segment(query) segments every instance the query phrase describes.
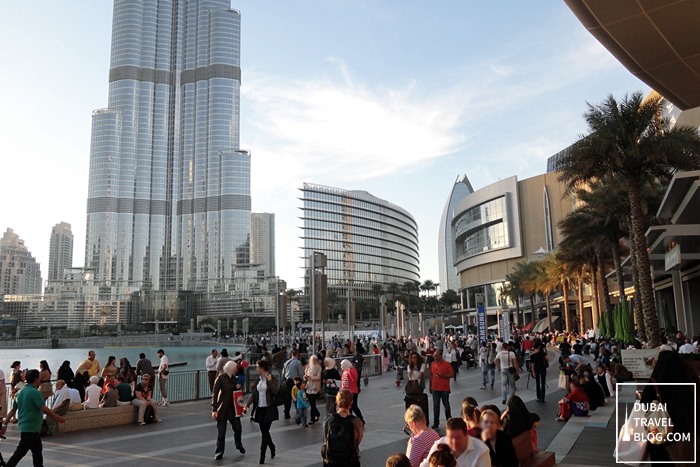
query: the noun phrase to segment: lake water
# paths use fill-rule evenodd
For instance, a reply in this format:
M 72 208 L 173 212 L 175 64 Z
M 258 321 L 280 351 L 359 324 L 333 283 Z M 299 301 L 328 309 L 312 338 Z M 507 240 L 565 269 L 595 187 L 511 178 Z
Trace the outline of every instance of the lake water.
M 74 371 L 87 356 L 89 349 L 81 348 L 71 348 L 69 349 L 0 349 L 0 368 L 5 372 L 8 382 L 9 378 L 10 366 L 13 361 L 20 361 L 23 369 L 38 368 L 40 360 L 47 360 L 55 379 L 58 369 L 64 360 L 69 360 Z M 172 368 L 173 372 L 204 369 L 206 357 L 210 355 L 213 346 L 182 346 L 184 347 L 163 348 L 171 364 L 187 362 L 187 365 Z M 120 357 L 127 357 L 132 366 L 136 366 L 139 353 L 145 353 L 147 358 L 151 360 L 153 367 L 157 368 L 159 360 L 156 354 L 158 347 L 109 347 L 94 349 L 101 368 L 105 366 L 109 356 L 116 356 L 118 365 Z M 244 349 L 230 346 L 226 346 L 231 356 L 236 350 L 240 351 Z M 221 344 L 219 350 L 226 345 Z

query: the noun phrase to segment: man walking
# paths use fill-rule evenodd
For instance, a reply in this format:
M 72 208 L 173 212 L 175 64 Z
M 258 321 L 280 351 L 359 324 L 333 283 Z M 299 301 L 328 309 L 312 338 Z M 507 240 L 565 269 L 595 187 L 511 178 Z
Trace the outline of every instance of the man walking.
M 241 441 L 242 429 L 240 418 L 236 412 L 234 396 L 234 391 L 240 389 L 235 377 L 238 367 L 235 362 L 231 361 L 226 363 L 223 374 L 216 378 L 212 392 L 212 417 L 217 423 L 217 440 L 215 454 L 215 460 L 221 460 L 224 453 L 227 424 L 230 423 L 234 433 L 234 440 L 236 448 L 243 454 L 246 454 Z
M 451 419 L 451 411 L 449 399 L 450 391 L 450 380 L 454 375 L 452 365 L 444 360 L 441 351 L 434 354 L 435 361 L 431 365 L 431 391 L 433 396 L 434 416 L 434 423 L 431 427 L 436 430 L 439 426 L 440 406 L 441 401 L 444 407 L 446 420 Z
M 5 465 L 14 467 L 31 450 L 33 458 L 33 465 L 37 467 L 43 466 L 43 448 L 40 436 L 43 420 L 43 413 L 60 423 L 65 423 L 64 418 L 56 414 L 52 410 L 45 406 L 45 401 L 38 389 L 40 382 L 38 370 L 29 370 L 26 374 L 26 387 L 17 394 L 11 411 L 5 419 L 5 423 L 0 431 L 1 436 L 5 434 L 9 422 L 17 412 L 19 423 L 20 441 L 14 453 Z
M 290 419 L 291 417 L 290 412 L 292 400 L 291 392 L 295 385 L 294 382 L 294 378 L 303 379 L 304 376 L 301 362 L 299 359 L 299 350 L 293 350 L 291 358 L 284 363 L 283 370 L 283 376 L 286 385 L 284 390 L 288 393 L 284 403 L 284 419 Z
M 211 355 L 206 358 L 205 364 L 207 371 L 208 381 L 211 393 L 213 394 L 213 388 L 217 375 L 217 367 L 218 353 L 217 349 L 212 349 Z
M 159 405 L 164 407 L 169 405 L 167 398 L 167 389 L 166 384 L 168 379 L 169 371 L 168 367 L 169 365 L 169 361 L 163 349 L 160 349 L 156 352 L 160 360 L 158 371 L 158 379 L 161 396 L 161 402 Z

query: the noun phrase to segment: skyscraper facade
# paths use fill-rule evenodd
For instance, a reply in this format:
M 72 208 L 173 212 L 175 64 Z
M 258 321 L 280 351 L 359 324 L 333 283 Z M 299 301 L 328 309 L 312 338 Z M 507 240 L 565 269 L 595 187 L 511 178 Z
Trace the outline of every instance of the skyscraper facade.
M 274 214 L 268 213 L 251 213 L 251 220 L 250 263 L 256 265 L 264 265 L 265 275 L 269 277 L 276 275 L 275 270 L 275 218 Z
M 474 191 L 472 186 L 466 175 L 457 179 L 452 187 L 449 197 L 444 207 L 439 228 L 438 248 L 439 268 L 439 284 L 442 291 L 450 289 L 456 291 L 460 290 L 460 280 L 455 267 L 454 242 L 452 228 L 452 221 L 454 218 L 454 210 L 458 203 Z
M 85 267 L 94 271 L 104 293 L 118 296 L 138 290 L 195 290 L 205 292 L 225 288 L 238 264 L 248 264 L 250 224 L 250 153 L 239 150 L 240 68 L 240 13 L 230 8 L 230 0 L 204 0 L 183 2 L 163 0 L 114 0 L 108 107 L 93 111 L 87 213 Z
M 26 246 L 23 240 L 9 227 L 0 239 L 0 295 L 12 295 L 41 294 L 42 282 L 40 266 Z
M 60 222 L 52 228 L 50 243 L 48 281 L 59 281 L 63 279 L 64 270 L 72 268 L 73 250 L 73 236 L 70 223 Z
M 419 256 L 417 223 L 411 214 L 402 208 L 363 191 L 353 191 L 304 183 L 302 191 L 303 210 L 302 220 L 303 256 L 308 259 L 313 252 L 323 252 L 327 257 L 328 290 L 342 297 L 346 289 L 352 289 L 357 298 L 370 298 L 374 284 L 386 289 L 391 282 L 401 285 L 407 281 L 419 281 Z

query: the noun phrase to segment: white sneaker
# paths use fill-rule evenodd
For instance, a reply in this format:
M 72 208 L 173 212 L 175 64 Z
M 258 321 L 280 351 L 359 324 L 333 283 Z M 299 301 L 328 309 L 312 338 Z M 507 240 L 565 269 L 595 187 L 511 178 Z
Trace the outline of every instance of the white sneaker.
M 144 422 L 138 422 L 139 427 L 140 426 L 143 426 L 147 424 Z
M 169 406 L 169 402 L 166 400 L 167 401 L 163 401 L 158 405 L 164 407 Z
M 484 389 L 485 391 L 486 387 L 487 386 L 483 385 L 479 387 L 481 388 L 479 389 Z

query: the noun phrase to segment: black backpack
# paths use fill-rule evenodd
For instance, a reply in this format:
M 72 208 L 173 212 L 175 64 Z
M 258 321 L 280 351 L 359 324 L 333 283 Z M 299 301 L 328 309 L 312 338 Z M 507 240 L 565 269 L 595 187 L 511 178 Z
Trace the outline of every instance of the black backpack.
M 286 382 L 279 383 L 279 389 L 277 393 L 271 393 L 272 397 L 272 404 L 277 407 L 284 405 L 290 396 L 291 388 L 287 386 Z
M 155 412 L 153 408 L 154 407 L 148 406 L 147 406 L 145 411 L 144 414 L 144 421 L 146 424 L 150 424 L 154 422 L 155 418 Z
M 355 437 L 354 416 L 350 415 L 343 417 L 335 413 L 329 416 L 326 422 L 324 437 L 324 441 L 320 452 L 325 463 L 356 461 L 358 458 L 357 448 L 355 444 Z

